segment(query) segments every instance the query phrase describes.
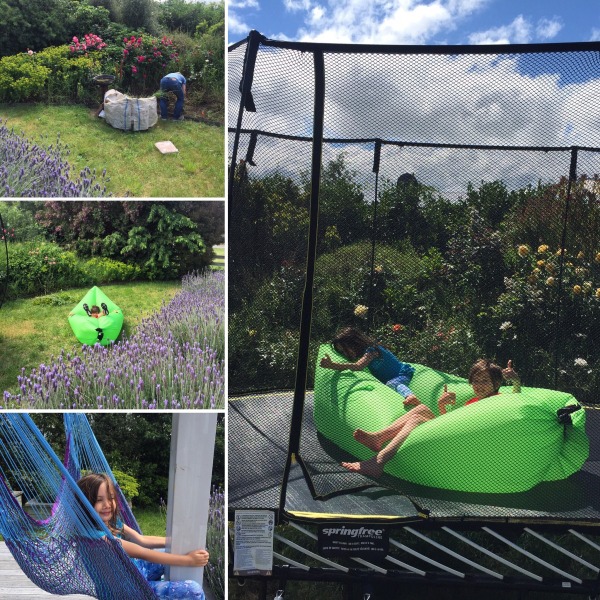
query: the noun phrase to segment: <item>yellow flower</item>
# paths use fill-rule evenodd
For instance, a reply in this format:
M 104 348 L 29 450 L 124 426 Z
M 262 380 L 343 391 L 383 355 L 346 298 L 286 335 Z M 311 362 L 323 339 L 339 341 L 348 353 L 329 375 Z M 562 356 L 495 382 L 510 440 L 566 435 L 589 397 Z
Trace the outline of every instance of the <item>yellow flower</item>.
M 369 310 L 367 306 L 359 304 L 355 307 L 354 311 L 354 315 L 358 317 L 366 317 L 368 310 Z
M 596 291 L 595 296 L 600 299 L 600 288 L 597 288 Z
M 600 263 L 600 252 L 597 252 L 597 253 L 595 257 L 595 262 Z
M 582 259 L 584 258 L 584 254 L 583 251 L 580 251 L 577 256 L 578 259 Z
M 254 337 L 257 333 L 258 332 L 254 329 L 249 329 L 248 332 L 248 334 L 250 337 Z
M 538 253 L 544 253 L 548 251 L 549 249 L 548 245 L 544 244 L 543 244 L 538 247 Z
M 381 274 L 383 271 L 383 266 L 381 265 L 377 265 L 374 269 L 375 272 L 379 274 Z
M 518 248 L 518 252 L 519 256 L 524 257 L 526 257 L 529 253 L 529 247 L 526 245 L 520 245 Z
M 584 293 L 587 294 L 591 293 L 592 291 L 592 282 L 588 281 L 586 281 L 585 283 L 584 281 L 582 288 Z
M 537 264 L 538 267 L 543 268 L 545 265 L 546 264 L 544 260 L 538 260 L 536 264 Z
M 550 286 L 554 285 L 554 277 L 548 277 L 546 281 L 546 285 Z
M 561 256 L 563 252 L 563 250 L 564 250 L 564 254 L 566 254 L 566 249 L 562 249 L 559 248 L 556 253 L 555 255 L 557 256 Z
M 541 272 L 542 271 L 538 268 L 534 268 L 532 272 L 533 275 L 538 276 Z
M 553 274 L 554 274 L 556 270 L 555 266 L 551 263 L 546 263 L 545 268 L 548 273 Z
M 580 285 L 577 285 L 573 286 L 573 293 L 577 295 L 581 294 L 582 290 L 582 288 Z
M 585 275 L 587 272 L 588 271 L 584 268 L 582 267 L 578 267 L 575 269 L 575 273 L 578 275 Z

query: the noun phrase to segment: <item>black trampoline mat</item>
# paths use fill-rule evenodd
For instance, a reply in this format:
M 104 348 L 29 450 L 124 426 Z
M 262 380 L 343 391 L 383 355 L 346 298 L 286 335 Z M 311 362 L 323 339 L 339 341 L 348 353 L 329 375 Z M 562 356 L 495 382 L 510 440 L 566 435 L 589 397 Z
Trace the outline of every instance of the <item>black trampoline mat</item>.
M 590 443 L 590 457 L 581 470 L 564 481 L 542 483 L 527 492 L 508 494 L 478 494 L 437 489 L 416 485 L 385 474 L 378 481 L 347 471 L 338 463 L 353 457 L 319 435 L 313 423 L 313 392 L 306 392 L 300 453 L 310 478 L 310 484 L 297 464 L 291 469 L 284 506 L 286 511 L 316 519 L 330 515 L 386 517 L 391 516 L 403 519 L 418 519 L 422 509 L 429 514 L 429 519 L 447 520 L 540 521 L 580 522 L 600 519 L 600 410 L 586 407 L 586 427 Z M 291 419 L 293 391 L 280 391 L 247 396 L 230 401 L 228 418 L 229 446 L 228 496 L 230 509 L 277 509 L 280 501 Z

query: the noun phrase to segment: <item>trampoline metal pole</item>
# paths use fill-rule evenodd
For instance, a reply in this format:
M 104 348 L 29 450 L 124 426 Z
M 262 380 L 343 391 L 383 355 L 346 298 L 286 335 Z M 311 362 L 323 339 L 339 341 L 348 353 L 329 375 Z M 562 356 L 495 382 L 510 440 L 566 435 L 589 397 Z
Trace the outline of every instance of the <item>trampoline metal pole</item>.
M 301 311 L 300 339 L 295 384 L 288 450 L 288 454 L 283 479 L 279 508 L 281 513 L 285 504 L 287 481 L 293 458 L 298 458 L 305 396 L 312 315 L 313 292 L 318 228 L 319 194 L 322 161 L 325 100 L 325 68 L 323 51 L 317 50 L 313 52 L 314 60 L 315 93 L 314 102 L 313 140 L 311 166 L 311 190 L 309 220 L 309 236 L 306 263 L 306 276 Z

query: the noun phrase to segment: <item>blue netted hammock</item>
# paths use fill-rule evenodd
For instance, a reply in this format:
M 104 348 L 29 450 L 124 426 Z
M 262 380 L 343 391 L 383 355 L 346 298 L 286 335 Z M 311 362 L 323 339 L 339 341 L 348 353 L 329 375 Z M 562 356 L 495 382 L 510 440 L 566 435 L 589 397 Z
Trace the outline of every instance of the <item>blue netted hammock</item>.
M 97 442 L 85 415 L 81 413 L 64 414 L 66 445 L 64 465 L 58 458 L 29 415 L 21 413 L 2 413 L 0 417 L 0 532 L 13 556 L 26 575 L 40 588 L 54 594 L 86 594 L 102 600 L 155 600 L 156 596 L 150 585 L 102 521 L 78 488 L 76 482 L 84 471 L 105 472 L 114 480 L 123 521 L 138 531 L 140 530 Z M 31 515 L 26 512 L 13 494 L 13 490 L 21 490 L 25 499 L 29 500 Z

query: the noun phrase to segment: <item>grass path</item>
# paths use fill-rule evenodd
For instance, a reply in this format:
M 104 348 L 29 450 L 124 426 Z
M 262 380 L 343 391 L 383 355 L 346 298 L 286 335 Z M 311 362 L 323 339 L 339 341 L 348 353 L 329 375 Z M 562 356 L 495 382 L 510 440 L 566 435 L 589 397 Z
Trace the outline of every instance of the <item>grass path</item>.
M 94 116 L 93 111 L 83 106 L 53 106 L 24 104 L 14 106 L 0 105 L 0 118 L 18 134 L 24 133 L 29 140 L 39 144 L 43 135 L 47 144 L 55 144 L 59 133 L 61 141 L 69 146 L 71 152 L 68 160 L 72 167 L 72 174 L 76 176 L 86 165 L 100 174 L 105 168 L 110 179 L 106 189 L 116 197 L 130 196 L 159 198 L 172 197 L 224 198 L 225 165 L 224 160 L 224 128 L 191 121 L 177 122 L 159 120 L 150 130 L 139 132 L 125 132 L 112 128 L 102 119 Z M 159 141 L 172 141 L 180 152 L 163 156 L 153 145 Z
M 27 372 L 43 363 L 48 364 L 58 355 L 62 349 L 78 351 L 81 346 L 75 337 L 67 320 L 70 310 L 78 303 L 89 288 L 68 289 L 68 295 L 72 297 L 72 303 L 59 306 L 44 306 L 34 303 L 33 299 L 23 299 L 5 302 L 0 311 L 0 392 L 7 390 L 15 394 L 18 390 L 17 378 L 24 366 Z M 125 319 L 122 334 L 131 335 L 138 323 L 145 317 L 161 308 L 163 301 L 168 302 L 181 288 L 181 282 L 138 282 L 100 287 L 122 309 Z

